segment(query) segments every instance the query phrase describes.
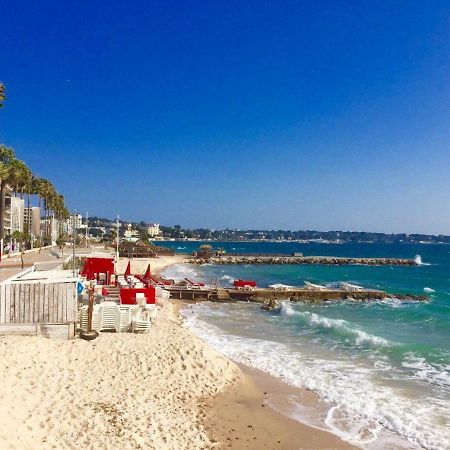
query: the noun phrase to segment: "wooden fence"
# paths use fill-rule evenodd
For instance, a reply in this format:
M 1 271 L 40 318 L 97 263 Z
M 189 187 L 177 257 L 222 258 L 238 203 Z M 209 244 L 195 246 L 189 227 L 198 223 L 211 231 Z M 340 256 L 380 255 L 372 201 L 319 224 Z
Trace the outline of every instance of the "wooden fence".
M 63 280 L 6 281 L 0 284 L 0 334 L 38 334 L 51 335 L 55 333 L 55 337 L 70 337 L 77 318 L 77 302 L 76 281 L 72 279 Z

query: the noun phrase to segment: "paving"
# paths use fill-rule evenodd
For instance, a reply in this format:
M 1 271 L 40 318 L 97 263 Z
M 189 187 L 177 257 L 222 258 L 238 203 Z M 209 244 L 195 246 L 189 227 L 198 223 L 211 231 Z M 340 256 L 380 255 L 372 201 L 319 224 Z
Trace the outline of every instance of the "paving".
M 15 275 L 34 264 L 41 270 L 50 270 L 62 265 L 66 257 L 70 256 L 70 252 L 66 252 L 59 258 L 52 254 L 49 249 L 42 249 L 41 252 L 37 251 L 23 254 L 24 266 L 23 270 L 22 267 L 20 254 L 12 256 L 1 261 L 0 262 L 0 282 Z

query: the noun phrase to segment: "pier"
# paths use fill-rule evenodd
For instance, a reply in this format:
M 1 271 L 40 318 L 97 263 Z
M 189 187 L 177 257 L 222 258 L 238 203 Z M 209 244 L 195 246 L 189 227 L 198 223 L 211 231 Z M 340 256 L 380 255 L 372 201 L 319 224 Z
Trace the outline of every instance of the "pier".
M 171 298 L 198 301 L 229 302 L 239 301 L 263 303 L 272 299 L 308 302 L 324 302 L 345 300 L 364 301 L 373 301 L 385 299 L 395 299 L 407 301 L 427 301 L 428 297 L 424 295 L 406 294 L 390 294 L 380 290 L 365 289 L 356 291 L 349 291 L 342 289 L 334 289 L 314 290 L 303 288 L 293 288 L 286 290 L 280 290 L 268 288 L 256 288 L 252 290 L 229 288 L 203 287 L 205 288 L 191 288 L 179 286 L 168 286 L 164 288 L 170 292 Z

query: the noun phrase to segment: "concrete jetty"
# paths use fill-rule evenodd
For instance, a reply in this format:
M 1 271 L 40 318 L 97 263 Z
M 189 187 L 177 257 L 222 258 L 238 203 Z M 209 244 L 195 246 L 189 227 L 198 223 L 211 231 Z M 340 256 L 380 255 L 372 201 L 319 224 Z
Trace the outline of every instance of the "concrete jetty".
M 231 302 L 235 301 L 256 302 L 264 303 L 271 299 L 278 300 L 285 300 L 317 303 L 346 300 L 363 301 L 374 301 L 386 299 L 396 299 L 406 301 L 427 301 L 428 297 L 424 295 L 404 294 L 391 294 L 378 290 L 366 289 L 355 291 L 349 291 L 342 289 L 332 289 L 314 290 L 303 288 L 292 288 L 288 290 L 279 290 L 268 288 L 257 288 L 249 290 L 230 288 L 225 288 L 207 287 L 194 289 L 181 286 L 174 285 L 164 288 L 171 293 L 171 298 L 200 301 Z
M 381 266 L 418 266 L 417 262 L 413 259 L 391 258 L 372 258 L 350 257 L 318 256 L 234 256 L 220 255 L 222 256 L 198 257 L 193 257 L 187 261 L 192 264 L 221 264 L 225 265 L 238 264 L 277 264 L 318 265 L 358 265 Z

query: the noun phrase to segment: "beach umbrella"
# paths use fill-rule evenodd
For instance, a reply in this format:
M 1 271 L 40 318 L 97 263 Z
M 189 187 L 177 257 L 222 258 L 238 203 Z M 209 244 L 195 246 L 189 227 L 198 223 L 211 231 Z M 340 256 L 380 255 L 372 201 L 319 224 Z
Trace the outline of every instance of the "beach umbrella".
M 146 271 L 143 277 L 144 280 L 149 280 L 151 275 L 151 268 L 149 263 Z
M 131 264 L 129 261 L 126 269 L 126 270 L 124 274 L 125 277 L 129 276 L 131 273 Z

